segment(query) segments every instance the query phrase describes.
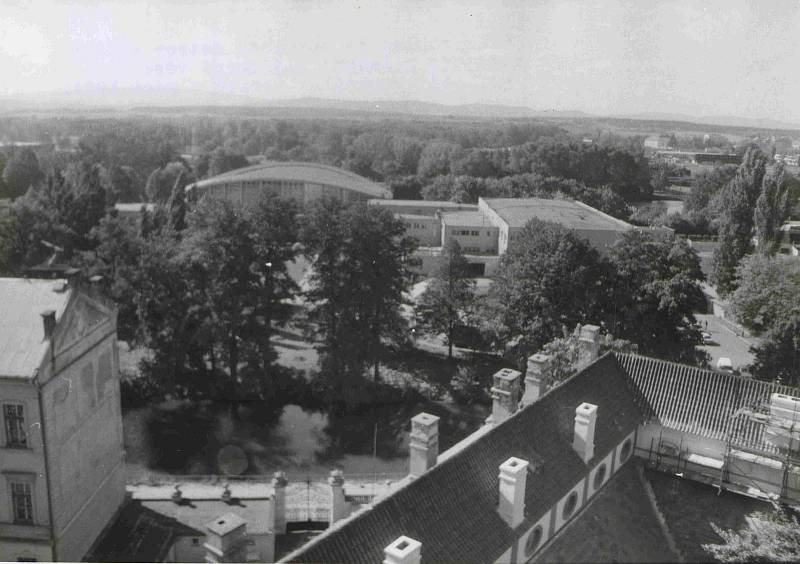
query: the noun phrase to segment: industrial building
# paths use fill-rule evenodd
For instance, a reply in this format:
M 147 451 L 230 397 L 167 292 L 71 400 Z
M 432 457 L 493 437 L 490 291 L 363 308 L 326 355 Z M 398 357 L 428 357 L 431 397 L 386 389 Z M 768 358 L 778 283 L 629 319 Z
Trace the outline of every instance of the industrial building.
M 204 197 L 221 198 L 245 206 L 254 204 L 265 194 L 294 200 L 300 204 L 307 204 L 325 196 L 335 197 L 345 202 L 362 200 L 390 198 L 392 193 L 386 188 L 354 173 L 335 167 L 314 163 L 292 162 L 267 162 L 223 173 L 217 176 L 196 182 L 187 186 L 187 191 L 199 200 Z

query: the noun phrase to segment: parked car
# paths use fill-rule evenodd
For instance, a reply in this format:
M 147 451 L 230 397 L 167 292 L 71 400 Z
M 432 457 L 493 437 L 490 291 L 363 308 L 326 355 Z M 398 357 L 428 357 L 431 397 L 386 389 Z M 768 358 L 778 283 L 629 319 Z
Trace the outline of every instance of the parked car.
M 703 341 L 704 344 L 708 344 L 712 342 L 712 336 L 709 332 L 703 331 L 701 334 Z
M 730 358 L 726 357 L 720 357 L 716 364 L 717 369 L 734 374 L 734 370 Z

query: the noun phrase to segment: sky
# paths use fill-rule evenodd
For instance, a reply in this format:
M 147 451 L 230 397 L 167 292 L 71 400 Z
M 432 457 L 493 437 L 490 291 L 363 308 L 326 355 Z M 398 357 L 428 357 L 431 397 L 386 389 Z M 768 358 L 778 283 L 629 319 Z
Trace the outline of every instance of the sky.
M 701 116 L 720 115 L 800 121 L 800 3 L 795 0 L 723 0 L 479 1 L 309 1 L 135 1 L 34 1 L 0 0 L 0 95 L 21 97 L 44 92 L 113 90 L 162 92 L 183 91 L 210 92 L 266 100 L 314 97 L 348 100 L 416 100 L 449 104 L 480 103 L 520 105 L 539 110 L 574 110 L 603 115 L 663 112 Z

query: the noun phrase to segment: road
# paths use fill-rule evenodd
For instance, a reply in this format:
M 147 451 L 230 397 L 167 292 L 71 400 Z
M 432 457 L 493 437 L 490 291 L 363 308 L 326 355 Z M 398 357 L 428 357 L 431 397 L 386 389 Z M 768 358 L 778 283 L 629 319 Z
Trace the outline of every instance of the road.
M 700 347 L 711 355 L 711 365 L 716 366 L 717 360 L 721 357 L 729 357 L 734 369 L 741 369 L 752 363 L 754 357 L 750 351 L 751 344 L 757 343 L 755 339 L 742 337 L 736 334 L 732 328 L 719 318 L 711 314 L 694 314 L 699 323 L 707 328 L 703 329 L 712 335 L 711 343 Z

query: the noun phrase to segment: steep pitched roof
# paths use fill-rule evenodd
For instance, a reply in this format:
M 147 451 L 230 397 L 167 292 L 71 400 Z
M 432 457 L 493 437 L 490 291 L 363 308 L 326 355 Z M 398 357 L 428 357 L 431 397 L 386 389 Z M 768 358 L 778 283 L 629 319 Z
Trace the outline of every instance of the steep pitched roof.
M 752 421 L 732 417 L 741 408 L 753 408 L 768 401 L 772 393 L 796 395 L 797 389 L 772 383 L 635 355 L 619 354 L 617 358 L 638 391 L 637 402 L 645 415 L 666 427 L 711 438 L 722 440 L 731 432 L 736 444 L 773 451 L 773 446 L 763 440 L 763 426 Z
M 286 558 L 294 562 L 380 562 L 383 558 L 383 549 L 402 534 L 421 541 L 423 560 L 439 562 L 493 562 L 518 536 L 497 513 L 498 495 L 498 466 L 514 455 L 530 462 L 532 471 L 526 482 L 525 503 L 525 522 L 520 528 L 520 532 L 528 528 L 585 474 L 587 467 L 572 449 L 575 409 L 583 401 L 599 406 L 594 442 L 598 459 L 615 446 L 640 423 L 641 417 L 625 374 L 615 357 L 609 354 L 589 366 L 564 385 L 556 388 L 404 487 L 380 501 L 372 508 L 329 530 Z
M 48 347 L 48 341 L 44 338 L 43 323 L 40 313 L 49 310 L 55 310 L 57 323 L 61 318 L 72 292 L 65 287 L 67 281 L 12 278 L 0 278 L 0 377 L 28 379 L 33 377 L 35 371 L 39 366 Z

